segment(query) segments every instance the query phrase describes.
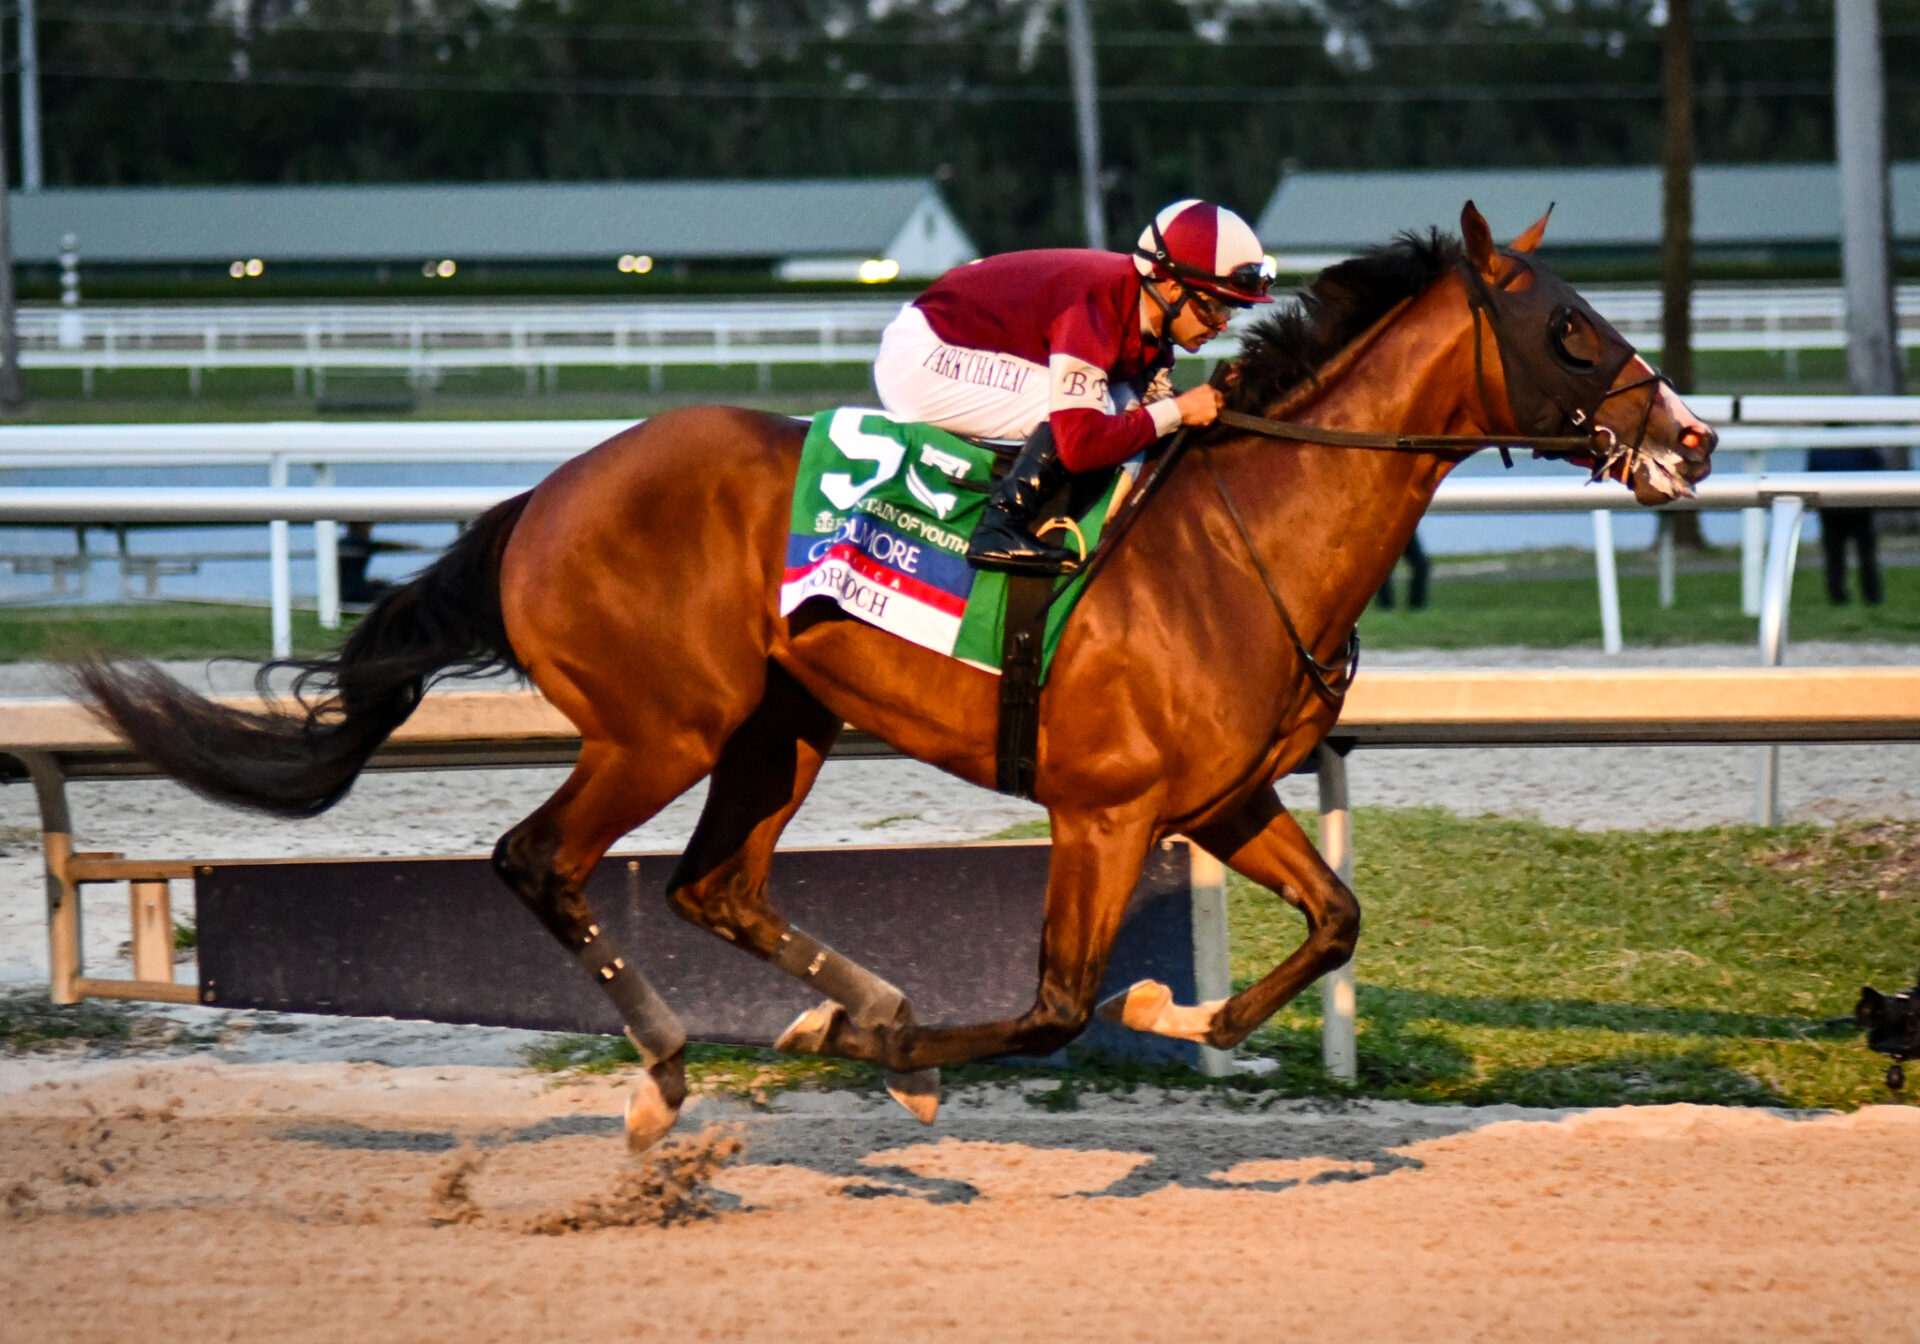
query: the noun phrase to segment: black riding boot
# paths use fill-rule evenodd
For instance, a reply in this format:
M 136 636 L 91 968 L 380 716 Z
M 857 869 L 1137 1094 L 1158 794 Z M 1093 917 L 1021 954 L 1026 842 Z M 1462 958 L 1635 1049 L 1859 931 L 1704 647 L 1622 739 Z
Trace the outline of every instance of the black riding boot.
M 1029 438 L 1004 479 L 995 486 L 968 547 L 967 560 L 977 568 L 1040 576 L 1058 574 L 1076 567 L 1081 559 L 1075 552 L 1052 545 L 1033 536 L 1028 529 L 1045 501 L 1058 491 L 1070 474 L 1059 460 L 1051 427 L 1044 421 Z

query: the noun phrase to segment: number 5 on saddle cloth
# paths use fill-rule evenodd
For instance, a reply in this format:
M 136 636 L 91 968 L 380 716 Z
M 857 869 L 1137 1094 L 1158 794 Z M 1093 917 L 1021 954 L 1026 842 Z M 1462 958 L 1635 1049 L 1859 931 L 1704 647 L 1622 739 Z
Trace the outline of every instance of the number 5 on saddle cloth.
M 1031 797 L 1034 781 L 1039 693 L 1061 634 L 1084 583 L 1081 577 L 1022 579 L 970 567 L 964 553 L 992 485 L 1012 457 L 944 431 L 865 408 L 843 408 L 815 416 L 805 439 L 796 481 L 780 604 L 784 616 L 813 599 L 832 601 L 848 614 L 926 648 L 1002 675 L 999 789 Z M 1042 517 L 1065 516 L 1091 553 L 1138 471 L 1138 459 L 1113 471 L 1074 479 Z M 1067 590 L 1048 605 L 1056 586 Z

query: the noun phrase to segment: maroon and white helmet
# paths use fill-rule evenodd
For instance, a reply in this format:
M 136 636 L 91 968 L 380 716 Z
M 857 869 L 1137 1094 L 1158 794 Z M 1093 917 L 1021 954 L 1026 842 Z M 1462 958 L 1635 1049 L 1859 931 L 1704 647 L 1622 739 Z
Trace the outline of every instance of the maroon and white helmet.
M 1232 210 L 1194 198 L 1174 203 L 1160 210 L 1139 238 L 1133 261 L 1140 276 L 1173 280 L 1240 307 L 1271 302 L 1269 291 L 1278 269 L 1246 222 Z

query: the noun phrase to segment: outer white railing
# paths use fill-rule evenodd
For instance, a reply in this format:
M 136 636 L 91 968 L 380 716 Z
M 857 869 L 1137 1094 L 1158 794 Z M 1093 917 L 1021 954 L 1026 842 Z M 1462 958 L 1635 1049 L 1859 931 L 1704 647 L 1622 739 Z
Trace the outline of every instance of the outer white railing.
M 269 367 L 293 371 L 296 392 L 323 391 L 327 370 L 386 370 L 429 383 L 451 369 L 515 368 L 530 382 L 566 366 L 646 367 L 655 385 L 666 367 L 858 363 L 872 360 L 881 331 L 899 307 L 900 298 L 813 300 L 760 297 L 742 300 L 499 304 L 256 304 L 29 306 L 20 311 L 22 362 L 28 368 L 95 370 L 154 368 L 186 370 L 196 388 L 202 371 Z M 1697 349 L 1787 351 L 1845 348 L 1845 301 L 1838 287 L 1702 288 L 1693 297 L 1693 340 Z M 1586 293 L 1634 343 L 1657 348 L 1661 325 L 1659 292 L 1650 288 L 1593 286 Z M 1897 298 L 1901 344 L 1920 345 L 1920 286 L 1903 286 Z M 1255 315 L 1237 319 L 1236 332 Z

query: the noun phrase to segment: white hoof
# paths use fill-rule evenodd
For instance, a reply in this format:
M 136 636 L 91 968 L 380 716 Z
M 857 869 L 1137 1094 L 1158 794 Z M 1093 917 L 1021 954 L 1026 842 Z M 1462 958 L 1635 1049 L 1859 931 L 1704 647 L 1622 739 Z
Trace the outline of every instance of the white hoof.
M 677 1120 L 679 1108 L 668 1103 L 658 1083 L 650 1071 L 643 1071 L 629 1093 L 625 1113 L 625 1129 L 629 1152 L 638 1153 L 648 1150 L 673 1128 Z
M 785 1030 L 775 1042 L 774 1048 L 783 1052 L 809 1054 L 822 1053 L 837 1016 L 845 1011 L 838 1003 L 828 1000 L 798 1016 Z
M 940 1103 L 940 1072 L 936 1067 L 908 1072 L 889 1072 L 886 1088 L 892 1097 L 924 1125 L 932 1125 L 937 1115 Z
M 1102 1019 L 1134 1030 L 1203 1044 L 1207 1044 L 1213 1023 L 1225 1000 L 1217 1000 L 1190 1007 L 1173 1005 L 1171 989 L 1158 981 L 1143 980 L 1099 1005 L 1096 1011 Z

